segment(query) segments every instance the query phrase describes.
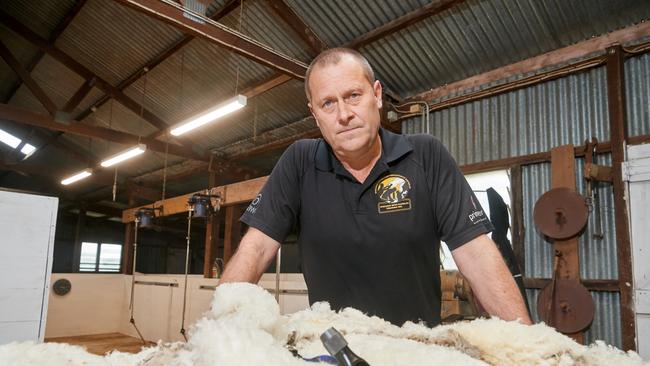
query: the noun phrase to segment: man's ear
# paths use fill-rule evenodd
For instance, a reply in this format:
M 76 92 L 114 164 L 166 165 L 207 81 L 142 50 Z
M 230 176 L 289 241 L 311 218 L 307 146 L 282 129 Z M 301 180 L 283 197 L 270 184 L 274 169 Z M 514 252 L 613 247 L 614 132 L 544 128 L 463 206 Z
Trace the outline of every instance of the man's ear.
M 312 116 L 316 122 L 317 126 L 317 127 L 321 128 L 320 127 L 318 120 L 315 115 L 312 107 L 312 105 L 309 101 L 308 105 L 310 112 Z
M 373 93 L 376 99 L 377 103 L 378 109 L 381 109 L 383 104 L 382 97 L 382 88 L 381 84 L 379 80 L 376 80 L 373 85 Z

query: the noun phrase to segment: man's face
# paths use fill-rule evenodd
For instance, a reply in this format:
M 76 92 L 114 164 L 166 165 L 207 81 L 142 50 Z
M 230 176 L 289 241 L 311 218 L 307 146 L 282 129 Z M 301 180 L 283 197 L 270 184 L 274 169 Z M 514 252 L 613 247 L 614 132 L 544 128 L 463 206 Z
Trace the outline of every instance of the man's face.
M 337 64 L 321 66 L 314 69 L 311 74 L 309 87 L 311 94 L 311 100 L 309 107 L 324 138 L 330 145 L 337 155 L 343 157 L 355 157 L 369 151 L 378 139 L 378 130 L 380 123 L 380 115 L 379 111 L 382 105 L 381 94 L 381 85 L 378 80 L 371 84 L 365 77 L 362 66 L 353 58 L 346 55 Z

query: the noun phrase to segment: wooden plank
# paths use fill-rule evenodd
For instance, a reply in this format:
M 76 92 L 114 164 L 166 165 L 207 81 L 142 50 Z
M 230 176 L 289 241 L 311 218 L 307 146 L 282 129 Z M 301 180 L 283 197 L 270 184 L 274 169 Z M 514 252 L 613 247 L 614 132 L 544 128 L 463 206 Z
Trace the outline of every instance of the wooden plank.
M 234 253 L 235 249 L 234 244 L 233 232 L 235 228 L 235 222 L 239 220 L 235 219 L 234 206 L 227 206 L 225 209 L 225 217 L 224 240 L 224 263 L 227 264 Z
M 221 206 L 227 206 L 250 201 L 258 194 L 268 178 L 267 176 L 257 178 L 237 183 L 216 187 L 211 189 L 212 193 L 220 193 L 222 197 Z M 122 216 L 122 222 L 126 223 L 135 220 L 135 213 L 139 208 L 146 207 L 162 207 L 161 216 L 166 216 L 188 211 L 187 201 L 193 195 L 197 193 L 205 193 L 205 190 L 202 190 L 163 200 L 156 201 L 155 203 L 124 210 Z
M 575 170 L 574 145 L 564 145 L 551 149 L 551 188 L 557 188 L 566 187 L 575 190 Z M 559 279 L 572 279 L 580 281 L 578 242 L 578 236 L 567 240 L 554 240 L 554 251 L 562 253 L 562 257 L 558 262 L 558 267 L 557 271 Z
M 114 351 L 133 353 L 137 353 L 141 351 L 142 347 L 147 347 L 156 346 L 152 341 L 145 344 L 138 338 L 131 337 L 120 333 L 107 333 L 105 334 L 85 335 L 77 336 L 46 338 L 44 342 L 51 343 L 63 343 L 81 346 L 87 349 L 88 352 L 102 356 L 109 352 Z
M 609 292 L 620 292 L 619 284 L 619 280 L 599 280 L 581 280 L 582 284 L 590 291 Z M 523 279 L 525 288 L 534 289 L 542 289 L 550 283 L 552 279 L 544 278 L 535 278 L 525 277 Z
M 546 68 L 565 63 L 600 52 L 614 43 L 626 43 L 638 41 L 650 35 L 650 22 L 643 22 L 636 25 L 619 30 L 569 46 L 490 71 L 485 73 L 424 92 L 408 98 L 405 102 L 420 100 L 430 101 L 438 98 L 482 85 L 520 75 L 539 71 Z
M 210 214 L 207 219 L 205 240 L 204 263 L 204 278 L 213 278 L 215 274 L 213 272 L 212 268 L 216 257 L 219 244 L 219 239 L 221 210 Z M 217 173 L 211 172 L 209 175 L 209 186 L 217 186 L 218 177 Z
M 551 188 L 559 188 L 566 187 L 575 190 L 575 165 L 574 146 L 569 144 L 556 147 L 551 150 Z M 558 279 L 571 279 L 580 282 L 580 271 L 578 241 L 578 236 L 565 240 L 554 240 L 553 246 L 555 255 L 554 262 L 557 267 L 556 272 L 552 275 Z M 584 334 L 581 332 L 570 334 L 566 334 L 579 343 L 584 343 Z
M 522 274 L 525 274 L 525 233 L 523 207 L 523 192 L 522 169 L 520 165 L 513 165 L 510 171 L 511 178 L 512 206 L 512 243 L 514 255 Z
M 125 224 L 125 235 L 124 244 L 122 248 L 121 273 L 126 274 L 133 274 L 133 245 L 135 241 L 135 224 L 133 220 Z M 135 198 L 133 195 L 129 195 L 128 202 L 130 206 L 135 205 Z
M 631 286 L 633 281 L 628 209 L 625 197 L 626 195 L 621 166 L 625 159 L 625 148 L 627 141 L 627 132 L 624 75 L 624 55 L 620 46 L 615 46 L 607 49 L 607 79 L 608 109 L 610 126 L 613 173 L 612 181 L 613 189 L 618 268 L 621 293 L 620 297 L 622 340 L 623 350 L 636 350 L 636 335 L 633 290 Z

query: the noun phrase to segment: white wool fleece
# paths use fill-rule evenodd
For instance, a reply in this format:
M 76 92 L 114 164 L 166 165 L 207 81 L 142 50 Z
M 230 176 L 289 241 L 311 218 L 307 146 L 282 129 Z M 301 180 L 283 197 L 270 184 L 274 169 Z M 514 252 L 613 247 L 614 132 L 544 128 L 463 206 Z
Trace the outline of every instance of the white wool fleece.
M 483 319 L 432 328 L 408 322 L 400 328 L 377 317 L 370 317 L 355 309 L 348 308 L 338 312 L 332 311 L 327 303 L 316 303 L 312 308 L 285 316 L 280 315 L 278 305 L 272 295 L 254 284 L 222 284 L 215 292 L 211 309 L 189 329 L 189 342 L 162 343 L 133 355 L 116 352 L 103 357 L 90 354 L 80 347 L 54 343 L 36 344 L 30 342 L 16 343 L 0 346 L 0 365 L 23 366 L 41 365 L 54 366 L 82 365 L 87 366 L 197 366 L 258 365 L 273 366 L 316 365 L 292 356 L 288 346 L 307 358 L 327 353 L 318 338 L 328 327 L 335 327 L 344 335 L 351 349 L 373 366 L 392 365 L 613 365 L 644 365 L 643 360 L 634 352 L 624 352 L 600 342 L 584 347 L 543 324 L 529 326 L 497 319 Z

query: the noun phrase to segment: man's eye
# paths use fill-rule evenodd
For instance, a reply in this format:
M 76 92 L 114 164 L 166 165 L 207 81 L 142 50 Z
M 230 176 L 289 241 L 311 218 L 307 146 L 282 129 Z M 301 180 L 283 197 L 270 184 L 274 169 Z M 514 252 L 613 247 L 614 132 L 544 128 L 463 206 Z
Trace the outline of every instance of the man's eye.
M 331 101 L 326 101 L 322 104 L 322 108 L 324 109 L 328 109 L 332 107 L 333 106 L 333 102 Z

